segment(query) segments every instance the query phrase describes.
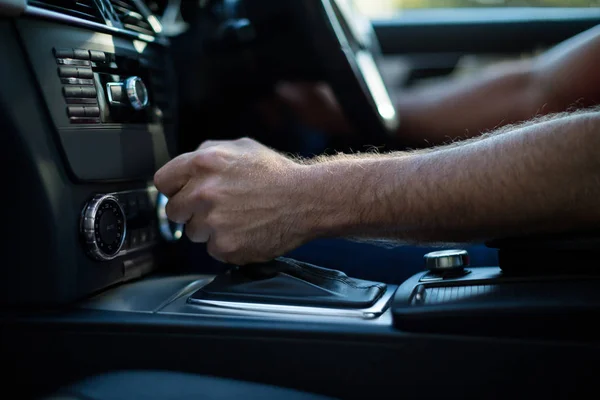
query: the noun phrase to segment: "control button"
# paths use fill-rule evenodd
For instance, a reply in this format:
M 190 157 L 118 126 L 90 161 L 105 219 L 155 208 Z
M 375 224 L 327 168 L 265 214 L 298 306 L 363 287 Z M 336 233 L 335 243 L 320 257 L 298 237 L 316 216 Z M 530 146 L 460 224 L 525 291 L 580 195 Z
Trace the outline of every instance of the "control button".
M 63 65 L 82 66 L 91 66 L 91 62 L 88 60 L 65 59 L 57 59 L 57 64 Z
M 91 200 L 86 206 L 82 214 L 81 227 L 81 233 L 85 241 L 88 250 L 91 256 L 99 260 L 109 260 L 115 258 L 122 248 L 126 232 L 126 222 L 124 213 L 118 201 L 114 196 L 108 195 L 98 195 Z
M 127 78 L 124 82 L 126 93 L 132 107 L 136 110 L 140 110 L 146 108 L 148 104 L 149 100 L 148 93 L 145 85 L 141 78 L 133 76 L 133 77 Z
M 88 79 L 68 78 L 61 78 L 61 83 L 65 84 L 84 85 L 94 85 L 94 83 L 93 79 Z
M 54 54 L 56 58 L 72 58 L 74 57 L 74 53 L 73 49 L 67 48 L 54 48 Z
M 59 76 L 62 77 L 78 77 L 78 68 L 74 67 L 70 67 L 60 66 L 58 69 Z
M 115 102 L 117 103 L 121 103 L 125 100 L 123 97 L 123 89 L 121 85 L 110 85 L 108 86 L 109 92 L 109 103 L 114 104 Z
M 97 95 L 96 88 L 94 87 L 82 87 L 81 90 L 81 97 L 90 98 L 95 98 Z
M 82 87 L 76 86 L 65 86 L 67 87 L 63 87 L 63 92 L 65 97 L 68 98 L 78 97 L 82 97 Z
M 121 82 L 110 82 L 106 84 L 109 97 L 109 103 L 113 105 L 125 105 L 127 104 L 135 110 L 141 110 L 148 107 L 149 101 L 148 91 L 144 83 L 140 77 L 134 76 L 128 78 Z
M 148 243 L 150 239 L 149 233 L 147 229 L 140 229 L 139 232 L 139 237 L 140 245 L 144 245 Z
M 86 106 L 85 108 L 84 106 L 85 116 L 88 117 L 99 117 L 100 115 L 100 111 L 99 107 L 92 107 Z
M 142 213 L 143 212 L 150 210 L 151 207 L 147 192 L 144 192 L 138 195 L 138 203 L 139 209 Z
M 93 73 L 92 69 L 86 68 L 77 68 L 77 77 L 80 78 L 88 79 L 93 78 Z
M 135 195 L 129 195 L 127 198 L 127 206 L 129 214 L 128 215 L 129 217 L 133 217 L 137 216 L 138 212 L 138 207 L 137 200 Z
M 469 256 L 467 251 L 463 250 L 443 250 L 445 251 L 440 251 L 428 253 L 424 257 L 427 269 L 433 272 L 437 272 L 458 271 L 462 270 L 469 265 Z
M 90 59 L 90 55 L 88 51 L 88 50 L 79 49 L 75 49 L 73 50 L 74 58 L 84 60 L 88 60 Z
M 85 112 L 84 107 L 78 106 L 71 106 L 67 107 L 69 117 L 83 117 L 85 116 Z
M 140 244 L 140 231 L 138 230 L 133 230 L 129 232 L 130 236 L 129 245 L 130 243 L 130 248 L 133 249 L 139 246 Z
M 104 52 L 91 50 L 89 52 L 91 60 L 97 62 L 102 62 L 102 63 L 106 62 L 106 55 Z

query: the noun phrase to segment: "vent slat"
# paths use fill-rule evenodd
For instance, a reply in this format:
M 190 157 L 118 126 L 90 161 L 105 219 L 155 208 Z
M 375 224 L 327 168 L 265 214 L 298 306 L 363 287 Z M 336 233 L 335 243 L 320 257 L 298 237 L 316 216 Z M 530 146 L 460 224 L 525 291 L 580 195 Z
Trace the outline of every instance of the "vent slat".
M 28 4 L 63 14 L 95 22 L 104 24 L 105 22 L 103 17 L 94 0 L 30 0 Z
M 135 3 L 131 0 L 109 0 L 117 16 L 122 23 L 125 29 L 144 34 L 153 36 L 155 33 L 152 27 L 140 11 Z

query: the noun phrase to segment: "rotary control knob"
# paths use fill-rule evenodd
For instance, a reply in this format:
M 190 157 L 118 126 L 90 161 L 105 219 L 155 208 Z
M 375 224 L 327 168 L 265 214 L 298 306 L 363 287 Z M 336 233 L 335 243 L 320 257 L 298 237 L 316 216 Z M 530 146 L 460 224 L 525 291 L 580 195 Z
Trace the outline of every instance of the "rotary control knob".
M 178 240 L 183 237 L 184 229 L 184 225 L 169 220 L 166 213 L 166 206 L 168 202 L 168 198 L 162 193 L 158 193 L 157 198 L 157 213 L 159 228 L 160 233 L 164 240 L 168 242 L 173 242 Z
M 141 78 L 136 76 L 128 78 L 121 82 L 110 82 L 106 84 L 109 104 L 120 106 L 129 106 L 135 110 L 141 110 L 146 108 L 149 103 L 149 98 L 146 86 Z
M 95 259 L 104 261 L 114 259 L 122 249 L 126 234 L 126 218 L 122 207 L 117 198 L 112 195 L 97 195 L 87 204 L 83 211 L 81 223 L 81 230 L 85 244 L 90 255 Z
M 426 268 L 432 272 L 437 273 L 456 272 L 463 271 L 465 267 L 469 266 L 470 262 L 468 252 L 464 250 L 446 250 L 442 251 L 438 251 L 429 253 L 424 256 Z

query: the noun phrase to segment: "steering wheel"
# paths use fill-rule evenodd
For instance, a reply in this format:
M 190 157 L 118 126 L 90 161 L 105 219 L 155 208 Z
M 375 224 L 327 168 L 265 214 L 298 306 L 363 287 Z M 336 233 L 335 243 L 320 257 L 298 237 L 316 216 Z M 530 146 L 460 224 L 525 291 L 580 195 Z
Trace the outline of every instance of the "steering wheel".
M 369 19 L 356 12 L 349 0 L 294 0 L 287 3 L 292 7 L 296 21 L 302 25 L 306 41 L 315 52 L 314 56 L 337 97 L 347 116 L 363 134 L 389 140 L 399 126 L 399 119 L 376 61 L 381 52 L 378 41 Z

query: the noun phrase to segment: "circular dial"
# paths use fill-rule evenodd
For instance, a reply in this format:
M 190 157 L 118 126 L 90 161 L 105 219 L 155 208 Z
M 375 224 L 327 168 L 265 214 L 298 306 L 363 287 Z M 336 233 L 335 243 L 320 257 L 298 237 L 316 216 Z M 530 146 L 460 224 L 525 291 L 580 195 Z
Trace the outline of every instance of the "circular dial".
M 82 225 L 82 232 L 89 254 L 96 259 L 101 260 L 111 260 L 117 256 L 123 245 L 126 234 L 126 220 L 124 212 L 117 198 L 111 195 L 98 195 L 89 202 L 83 212 Z
M 135 76 L 127 78 L 124 82 L 124 87 L 131 106 L 136 110 L 141 110 L 147 107 L 149 102 L 148 92 L 146 87 L 143 81 L 140 77 Z
M 442 251 L 432 252 L 425 255 L 424 257 L 427 269 L 435 272 L 452 271 L 461 270 L 468 266 L 469 266 L 469 256 L 467 251 L 463 250 L 444 250 Z

